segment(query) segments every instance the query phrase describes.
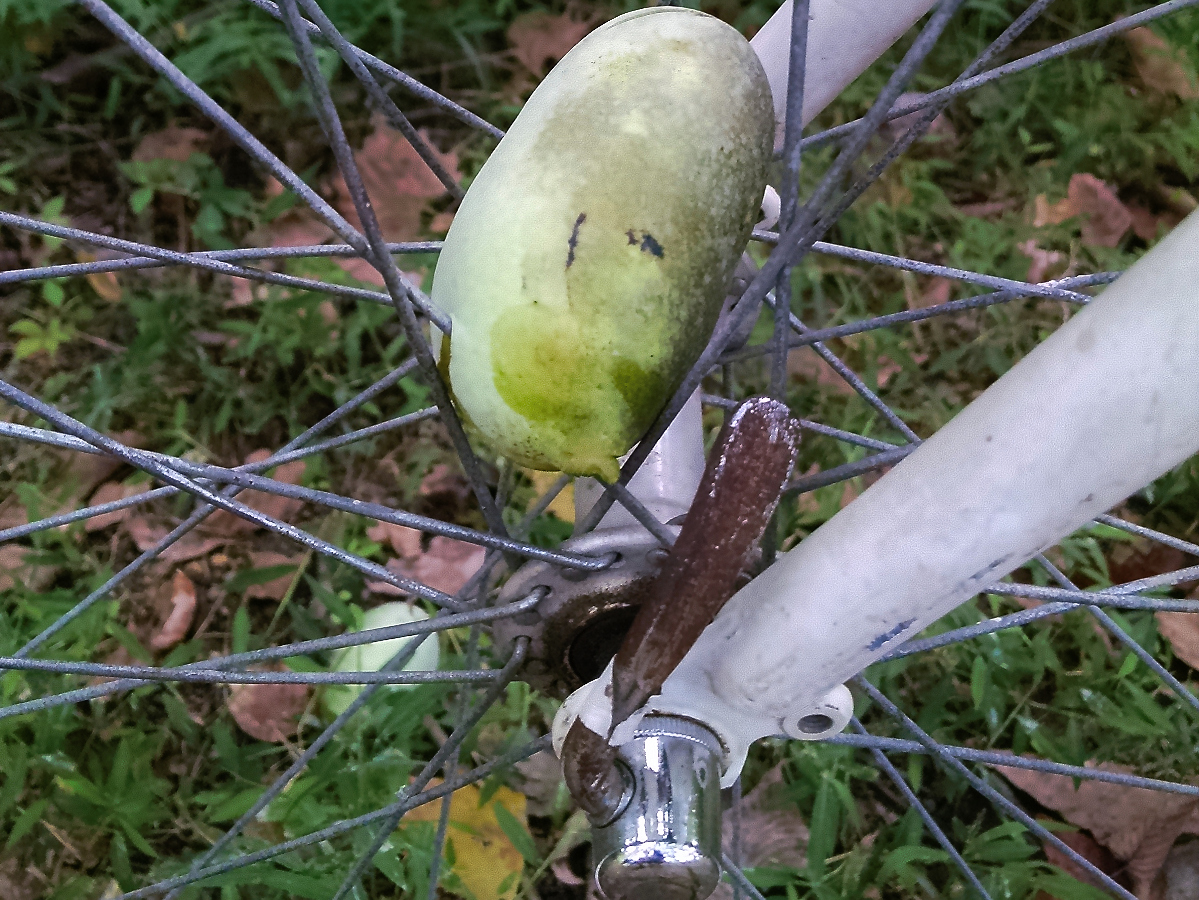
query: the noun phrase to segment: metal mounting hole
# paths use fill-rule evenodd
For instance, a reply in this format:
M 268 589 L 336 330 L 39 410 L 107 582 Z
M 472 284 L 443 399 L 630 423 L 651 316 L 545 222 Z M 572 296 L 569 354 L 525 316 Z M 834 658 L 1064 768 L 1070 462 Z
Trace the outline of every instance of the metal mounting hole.
M 832 727 L 833 723 L 832 718 L 824 714 L 809 714 L 799 719 L 797 724 L 798 730 L 806 734 L 817 734 L 825 731 Z

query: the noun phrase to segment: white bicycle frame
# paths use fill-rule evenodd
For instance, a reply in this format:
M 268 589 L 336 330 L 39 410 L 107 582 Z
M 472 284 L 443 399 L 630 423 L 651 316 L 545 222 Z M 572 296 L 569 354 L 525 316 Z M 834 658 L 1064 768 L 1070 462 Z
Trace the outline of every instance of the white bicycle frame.
M 722 785 L 736 780 L 751 742 L 773 734 L 815 740 L 843 730 L 852 714 L 852 697 L 843 683 L 905 640 L 1199 451 L 1199 213 L 1193 214 L 1120 278 L 891 471 L 733 597 L 646 708 L 616 729 L 611 744 L 626 743 L 643 714 L 651 711 L 696 718 L 719 735 L 726 749 Z M 875 4 L 813 0 L 810 21 L 805 122 L 855 76 L 846 65 L 828 65 L 860 47 L 853 64 L 862 70 L 933 4 Z M 629 486 L 649 506 L 661 505 L 661 497 L 693 496 L 699 477 L 693 460 L 703 432 L 693 415 L 667 431 L 652 474 Z M 576 718 L 605 736 L 611 724 L 610 669 L 567 699 L 553 727 L 557 747 Z M 790 11 L 788 2 L 754 40 L 776 90 L 785 83 Z M 833 19 L 843 26 L 856 16 L 856 32 L 825 27 Z M 838 34 L 854 35 L 853 48 L 840 48 Z

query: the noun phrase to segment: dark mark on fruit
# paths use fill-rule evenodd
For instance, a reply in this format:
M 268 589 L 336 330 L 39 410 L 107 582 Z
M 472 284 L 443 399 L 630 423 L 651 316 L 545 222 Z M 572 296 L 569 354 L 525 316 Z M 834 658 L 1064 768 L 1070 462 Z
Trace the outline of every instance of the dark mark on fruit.
M 566 261 L 566 267 L 569 268 L 572 264 L 575 258 L 575 252 L 578 242 L 579 231 L 581 226 L 586 219 L 586 213 L 580 213 L 575 222 L 568 243 L 568 253 Z
M 643 234 L 640 246 L 641 251 L 646 251 L 658 258 L 664 258 L 664 252 L 662 246 L 647 232 Z

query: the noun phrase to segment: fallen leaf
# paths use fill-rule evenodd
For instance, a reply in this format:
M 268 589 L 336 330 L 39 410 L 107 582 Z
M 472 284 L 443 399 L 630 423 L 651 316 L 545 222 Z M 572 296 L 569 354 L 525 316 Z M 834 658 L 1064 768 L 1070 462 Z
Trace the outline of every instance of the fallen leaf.
M 561 762 L 553 753 L 543 749 L 527 759 L 513 765 L 518 777 L 515 787 L 526 797 L 528 813 L 534 816 L 550 816 L 557 806 L 561 792 L 566 790 Z
M 14 493 L 0 503 L 0 531 L 28 524 L 28 515 L 26 510 L 20 503 Z
M 1183 217 L 1173 211 L 1157 214 L 1145 207 L 1137 204 L 1128 204 L 1128 208 L 1132 217 L 1132 228 L 1135 234 L 1146 242 L 1153 242 L 1165 233 L 1169 232 L 1180 223 Z
M 372 541 L 390 546 L 394 553 L 401 557 L 418 557 L 422 551 L 422 532 L 416 529 L 396 524 L 384 522 L 378 522 L 373 526 L 367 529 L 367 537 Z
M 159 629 L 151 638 L 150 643 L 151 648 L 159 651 L 169 649 L 183 640 L 192 623 L 197 603 L 196 589 L 190 578 L 181 570 L 176 570 L 172 581 L 171 612 Z
M 374 129 L 355 156 L 366 191 L 371 200 L 383 237 L 388 241 L 409 241 L 421 235 L 421 215 L 429 201 L 445 195 L 445 187 L 402 134 L 388 126 L 382 116 L 377 115 L 372 119 Z M 338 174 L 328 186 L 334 205 L 357 229 L 361 226 L 351 195 L 343 179 Z M 360 257 L 335 258 L 341 268 L 362 281 L 382 286 L 382 278 L 374 267 Z M 437 159 L 455 180 L 461 177 L 456 152 L 440 153 L 432 144 L 425 130 L 418 132 L 432 148 Z
M 1154 541 L 1138 540 L 1134 542 L 1121 542 L 1111 549 L 1107 555 L 1108 571 L 1113 584 L 1122 584 L 1170 572 L 1185 567 L 1188 563 L 1189 556 L 1181 550 Z
M 298 727 L 298 718 L 307 705 L 311 688 L 304 684 L 236 684 L 231 687 L 227 708 L 238 726 L 251 737 L 273 743 L 281 743 L 296 734 Z M 283 671 L 282 666 L 275 671 Z
M 252 552 L 248 554 L 253 569 L 267 569 L 284 566 L 290 566 L 292 570 L 264 583 L 247 585 L 242 596 L 248 599 L 263 599 L 281 601 L 285 596 L 296 576 L 296 572 L 303 563 L 306 553 L 302 552 L 290 556 L 272 551 Z
M 561 521 L 574 524 L 575 518 L 574 493 L 574 486 L 573 481 L 568 483 L 555 497 L 547 507 L 546 511 L 552 513 Z M 524 470 L 532 482 L 538 499 L 544 495 L 556 482 L 561 476 L 561 472 L 550 472 L 535 470 Z
M 1147 27 L 1138 27 L 1125 32 L 1124 37 L 1130 48 L 1134 66 L 1141 81 L 1148 90 L 1161 94 L 1171 94 L 1183 100 L 1199 99 L 1199 83 L 1189 62 L 1186 49 L 1173 47 L 1166 39 Z
M 209 133 L 196 128 L 176 126 L 172 125 L 160 131 L 147 134 L 140 140 L 131 157 L 134 162 L 145 162 L 162 159 L 184 162 L 205 145 L 209 137 Z
M 947 303 L 951 299 L 954 281 L 941 276 L 937 276 L 932 278 L 927 289 L 923 293 L 913 290 L 909 292 L 906 298 L 909 309 L 922 309 Z
M 796 351 L 790 352 L 787 356 L 786 368 L 788 375 L 802 381 L 829 388 L 835 393 L 845 395 L 853 395 L 853 388 L 827 362 L 814 351 L 807 348 L 801 348 Z
M 486 551 L 481 546 L 436 535 L 429 543 L 429 549 L 414 557 L 398 557 L 388 561 L 386 569 L 452 595 L 461 590 L 482 564 Z M 388 583 L 375 581 L 365 583 L 370 592 L 393 596 L 408 596 L 405 592 Z
M 1040 248 L 1032 238 L 1016 246 L 1021 253 L 1032 260 L 1026 278 L 1027 282 L 1035 284 L 1041 283 L 1047 280 L 1047 275 L 1050 268 L 1059 264 L 1064 260 L 1063 254 L 1057 251 L 1051 251 Z
M 85 277 L 88 283 L 101 298 L 111 303 L 119 302 L 122 297 L 122 289 L 115 271 L 89 273 Z M 102 259 L 120 258 L 126 255 L 113 251 L 107 251 L 102 254 L 97 252 L 80 250 L 76 250 L 75 255 L 78 262 L 85 263 L 92 262 Z
M 926 110 L 921 109 L 894 119 L 887 120 L 880 131 L 884 137 L 890 141 L 895 141 L 905 134 L 925 114 Z M 943 113 L 935 117 L 925 133 L 925 138 L 930 136 L 945 140 L 956 139 L 956 130 Z M 919 92 L 904 92 L 898 96 L 892 105 L 892 109 L 899 109 L 921 101 L 925 98 L 926 94 Z
M 454 211 L 447 210 L 436 214 L 432 219 L 429 227 L 431 232 L 442 234 L 448 232 L 455 215 Z
M 6 591 L 16 584 L 14 576 L 16 572 L 24 567 L 25 559 L 29 549 L 15 544 L 2 544 L 0 548 L 0 592 Z
M 165 562 L 180 563 L 206 555 L 227 542 L 230 538 L 205 536 L 192 531 L 182 537 L 160 554 L 157 558 Z M 131 515 L 122 522 L 122 528 L 134 541 L 140 552 L 144 552 L 157 545 L 160 540 L 167 535 L 169 529 L 161 525 L 153 524 L 142 515 Z
M 419 485 L 418 492 L 422 497 L 434 497 L 444 495 L 451 495 L 456 498 L 463 498 L 469 493 L 469 487 L 465 478 L 456 470 L 445 464 L 435 464 L 422 479 Z
M 1044 194 L 1035 197 L 1034 226 L 1041 227 L 1051 224 L 1060 224 L 1074 217 L 1085 217 L 1081 227 L 1082 240 L 1084 244 L 1114 248 L 1133 224 L 1132 214 L 1108 185 L 1090 173 L 1076 173 L 1070 179 L 1066 199 L 1050 205 Z
M 235 498 L 240 502 L 279 521 L 290 522 L 303 505 L 303 500 L 247 489 Z M 204 526 L 206 533 L 217 535 L 251 532 L 260 527 L 251 521 L 226 510 L 218 510 L 210 515 Z M 277 467 L 269 476 L 276 481 L 292 485 L 298 485 L 305 470 L 305 461 L 294 460 Z M 249 454 L 245 460 L 246 464 L 261 462 L 270 457 L 272 451 L 261 449 Z
M 1199 614 L 1182 612 L 1159 612 L 1154 613 L 1159 631 L 1168 641 L 1175 656 L 1192 668 L 1199 670 Z
M 807 849 L 810 833 L 795 804 L 787 795 L 780 764 L 769 770 L 752 790 L 742 797 L 739 808 L 740 821 L 739 826 L 740 843 L 739 862 L 742 868 L 767 867 L 803 869 L 807 864 Z M 735 858 L 734 837 L 735 812 L 731 808 L 723 813 L 722 843 L 724 852 Z M 723 881 L 713 895 L 713 900 L 729 900 L 733 896 L 731 886 Z
M 126 499 L 148 491 L 148 485 L 127 485 L 114 482 L 106 482 L 99 487 L 88 501 L 88 505 L 94 506 Z M 85 520 L 84 527 L 88 533 L 100 530 L 123 521 L 135 512 L 136 508 L 132 506 L 95 516 Z
M 1076 790 L 1073 777 L 1007 767 L 996 767 L 1012 784 L 1032 797 L 1043 806 L 1058 812 L 1071 824 L 1088 830 L 1095 839 L 1125 863 L 1136 894 L 1145 898 L 1177 837 L 1184 833 L 1199 833 L 1199 798 L 1095 781 L 1082 781 Z M 1102 762 L 1096 769 L 1112 772 L 1132 772 L 1130 768 Z
M 585 10 L 579 5 L 571 3 L 563 14 L 554 14 L 544 11 L 535 11 L 522 14 L 512 21 L 507 31 L 507 38 L 515 56 L 531 74 L 540 77 L 545 71 L 547 62 L 551 64 L 556 63 L 600 22 L 602 15 L 597 9 Z
M 1122 867 L 1110 851 L 1085 832 L 1059 832 L 1055 835 L 1070 848 L 1110 877 L 1114 876 Z M 1051 843 L 1044 843 L 1043 848 L 1048 862 L 1060 869 L 1078 881 L 1105 890 L 1103 882 L 1096 876 L 1080 865 Z
M 450 794 L 449 823 L 446 857 L 453 860 L 450 869 L 460 883 L 455 885 L 453 879 L 441 887 L 472 900 L 513 900 L 517 892 L 524 863 L 522 855 L 500 826 L 495 807 L 501 807 L 520 824 L 526 821 L 526 797 L 506 787 L 500 787 L 485 805 L 480 805 L 481 794 L 477 785 L 469 785 Z M 432 802 L 409 812 L 403 822 L 437 823 L 441 812 L 441 802 Z M 429 781 L 430 788 L 440 784 L 439 778 Z

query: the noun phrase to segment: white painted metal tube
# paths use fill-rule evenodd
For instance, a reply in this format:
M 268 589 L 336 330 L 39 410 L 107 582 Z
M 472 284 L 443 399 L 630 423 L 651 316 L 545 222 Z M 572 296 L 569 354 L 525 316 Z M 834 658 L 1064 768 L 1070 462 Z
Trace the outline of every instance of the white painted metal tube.
M 713 693 L 725 703 L 780 719 L 803 707 L 948 611 L 1199 451 L 1199 214 L 1193 214 L 1132 268 L 903 462 L 739 593 L 702 637 L 683 667 L 703 670 Z
M 729 749 L 725 782 L 735 778 L 750 742 L 773 733 L 810 738 L 822 729 L 804 728 L 804 716 L 827 715 L 830 730 L 840 730 L 848 714 L 845 680 L 964 601 L 1199 451 L 1199 213 L 1194 213 L 1127 272 L 918 449 L 792 551 L 785 554 L 730 601 L 648 706 L 654 710 L 693 717 L 715 729 Z M 554 727 L 556 736 L 577 714 L 594 730 L 606 734 L 611 710 L 603 691 L 608 673 L 572 696 Z M 619 743 L 628 729 L 623 725 L 612 738 Z
M 809 8 L 809 23 L 802 119 L 805 126 L 920 18 L 935 5 L 935 0 L 811 0 Z M 787 0 L 750 42 L 762 62 L 771 86 L 780 142 L 785 119 L 793 0 Z

